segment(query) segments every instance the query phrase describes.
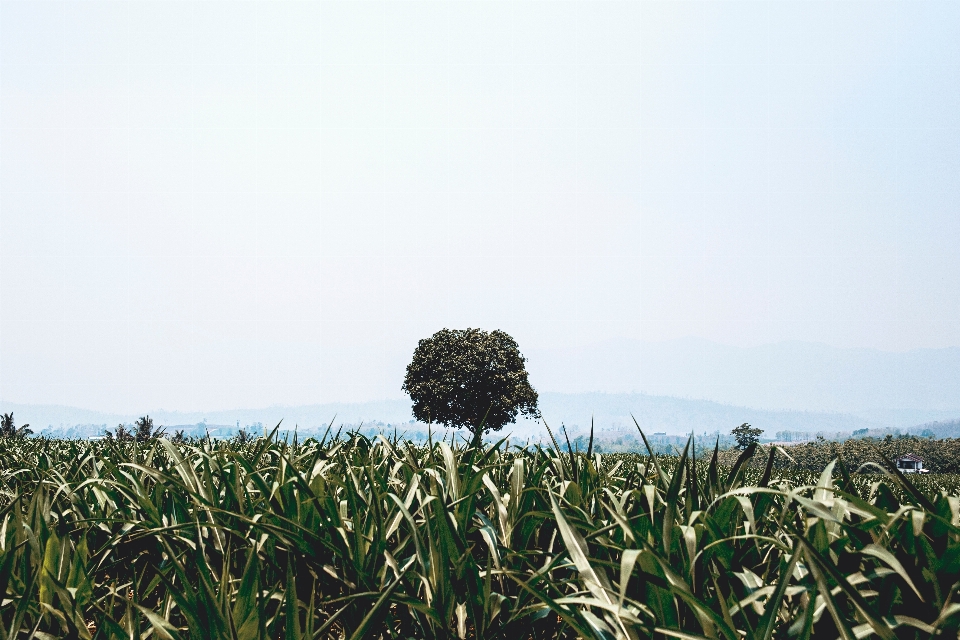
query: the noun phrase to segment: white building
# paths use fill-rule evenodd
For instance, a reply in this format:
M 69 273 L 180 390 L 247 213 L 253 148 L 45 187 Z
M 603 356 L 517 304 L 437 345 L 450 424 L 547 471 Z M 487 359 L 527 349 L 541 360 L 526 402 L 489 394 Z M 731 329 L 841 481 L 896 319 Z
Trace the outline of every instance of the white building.
M 924 469 L 922 459 L 912 454 L 907 454 L 897 459 L 897 468 L 903 473 L 925 473 L 929 470 Z

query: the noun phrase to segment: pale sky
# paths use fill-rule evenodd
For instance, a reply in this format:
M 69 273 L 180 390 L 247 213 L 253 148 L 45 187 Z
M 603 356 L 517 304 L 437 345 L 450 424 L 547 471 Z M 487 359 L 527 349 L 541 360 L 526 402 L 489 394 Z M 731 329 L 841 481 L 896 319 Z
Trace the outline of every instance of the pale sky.
M 792 340 L 891 350 L 960 345 L 960 2 L 601 2 L 173 2 L 0 2 L 0 399 L 19 402 L 53 402 L 106 410 L 228 408 L 401 397 L 402 367 L 418 340 L 443 327 L 504 329 L 525 349 L 554 349 L 620 339 L 659 341 L 692 336 L 741 347 Z

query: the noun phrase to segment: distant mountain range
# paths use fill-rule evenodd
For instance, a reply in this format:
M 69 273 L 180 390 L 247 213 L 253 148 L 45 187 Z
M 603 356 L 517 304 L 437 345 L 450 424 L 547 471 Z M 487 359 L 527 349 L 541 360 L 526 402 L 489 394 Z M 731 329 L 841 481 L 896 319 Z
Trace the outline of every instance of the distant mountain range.
M 531 377 L 539 388 L 557 392 L 580 393 L 601 390 L 611 393 L 641 392 L 652 395 L 712 400 L 724 404 L 773 410 L 807 411 L 850 414 L 878 424 L 906 427 L 926 421 L 947 420 L 960 416 L 960 348 L 920 349 L 903 352 L 888 352 L 870 349 L 841 349 L 818 343 L 788 342 L 745 348 L 723 345 L 699 339 L 691 338 L 663 342 L 611 341 L 580 348 L 533 350 L 526 353 Z
M 377 402 L 357 403 L 333 403 L 298 406 L 274 406 L 256 409 L 241 409 L 183 412 L 160 409 L 144 411 L 138 414 L 103 412 L 67 406 L 22 404 L 0 401 L 0 412 L 13 412 L 17 425 L 29 423 L 36 434 L 43 429 L 64 430 L 79 425 L 99 426 L 103 428 L 114 428 L 120 423 L 130 424 L 141 415 L 149 414 L 156 425 L 230 425 L 245 427 L 266 425 L 269 429 L 279 424 L 292 429 L 296 427 L 314 428 L 328 424 L 335 419 L 337 424 L 384 423 L 398 424 L 412 420 L 409 400 L 390 400 Z
M 541 392 L 541 407 L 548 424 L 587 429 L 591 418 L 601 427 L 632 426 L 631 413 L 647 430 L 671 433 L 726 431 L 745 421 L 773 433 L 780 431 L 819 432 L 923 428 L 945 433 L 960 433 L 960 426 L 950 422 L 960 419 L 960 348 L 920 349 L 904 352 L 887 352 L 869 349 L 840 349 L 817 343 L 787 342 L 743 349 L 691 338 L 663 342 L 611 341 L 580 348 L 525 351 L 532 382 Z M 210 411 L 171 411 L 143 408 L 160 425 L 274 426 L 282 420 L 285 428 L 316 429 L 336 418 L 337 424 L 411 424 L 410 404 L 405 398 L 369 402 L 333 403 Z M 88 425 L 87 431 L 131 423 L 138 415 L 50 405 L 29 405 L 0 401 L 0 412 L 14 411 L 17 423 L 31 422 L 35 431 L 68 429 L 77 425 Z M 534 433 L 543 428 L 528 420 L 515 426 L 517 433 Z
M 646 433 L 662 432 L 670 434 L 728 432 L 745 421 L 763 429 L 771 436 L 778 431 L 821 432 L 832 434 L 866 428 L 879 428 L 880 424 L 852 415 L 839 413 L 767 410 L 735 406 L 709 401 L 643 394 L 618 394 L 584 393 L 576 394 L 544 393 L 541 397 L 541 409 L 545 420 L 553 427 L 559 427 L 562 422 L 578 432 L 588 429 L 592 420 L 597 427 L 626 428 L 631 431 L 635 430 L 634 418 Z
M 546 423 L 557 430 L 564 424 L 570 433 L 585 433 L 592 421 L 598 430 L 624 431 L 635 434 L 634 417 L 645 432 L 678 435 L 694 431 L 698 433 L 727 433 L 736 426 L 746 421 L 764 430 L 770 436 L 782 431 L 815 433 L 822 432 L 828 437 L 861 429 L 883 429 L 897 426 L 853 415 L 838 413 L 756 409 L 709 401 L 643 394 L 614 394 L 592 393 L 569 394 L 545 392 L 541 394 L 540 406 Z M 238 427 L 259 430 L 281 424 L 283 428 L 308 433 L 322 429 L 333 420 L 336 425 L 363 425 L 423 431 L 425 426 L 412 421 L 409 401 L 390 400 L 382 402 L 322 404 L 286 407 L 276 406 L 254 409 L 200 412 L 147 411 L 157 424 L 173 428 L 189 428 L 203 434 L 205 425 L 219 435 Z M 108 413 L 55 405 L 30 405 L 2 402 L 0 411 L 14 413 L 17 424 L 30 423 L 34 433 L 69 434 L 81 437 L 97 435 L 119 423 L 130 424 L 139 416 L 131 414 Z M 522 437 L 542 435 L 544 428 L 535 421 L 523 420 L 506 429 Z M 960 422 L 956 422 L 956 431 L 960 434 Z

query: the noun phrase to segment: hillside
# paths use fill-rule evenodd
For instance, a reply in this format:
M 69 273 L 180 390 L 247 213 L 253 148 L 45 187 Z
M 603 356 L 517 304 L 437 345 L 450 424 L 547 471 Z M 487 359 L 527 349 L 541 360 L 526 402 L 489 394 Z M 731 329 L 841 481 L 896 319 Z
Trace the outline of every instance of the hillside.
M 707 399 L 729 405 L 781 410 L 853 414 L 870 422 L 902 428 L 936 420 L 949 420 L 960 416 L 960 348 L 922 349 L 900 352 L 834 347 L 820 343 L 788 342 L 750 347 L 738 347 L 692 338 L 660 342 L 615 340 L 579 347 L 528 351 L 530 375 L 541 388 L 567 393 L 579 393 L 601 390 L 613 393 L 641 392 L 649 395 Z
M 599 433 L 623 431 L 636 435 L 631 413 L 645 431 L 679 435 L 695 431 L 699 433 L 724 433 L 744 422 L 749 422 L 771 434 L 782 431 L 836 434 L 866 428 L 882 428 L 888 425 L 841 413 L 766 410 L 741 407 L 710 401 L 632 393 L 609 394 L 597 393 L 572 394 L 544 392 L 541 396 L 541 409 L 547 423 L 559 429 L 564 424 L 573 436 L 588 431 L 592 419 Z M 204 433 L 207 427 L 219 434 L 238 427 L 259 430 L 282 422 L 283 427 L 309 433 L 322 429 L 334 419 L 337 425 L 364 425 L 414 432 L 425 428 L 412 422 L 409 402 L 403 399 L 365 403 L 333 403 L 287 407 L 281 406 L 201 412 L 179 412 L 159 410 L 145 410 L 158 425 L 181 428 L 195 428 L 197 433 Z M 17 424 L 31 423 L 34 432 L 85 437 L 97 435 L 121 422 L 131 424 L 139 415 L 104 412 L 54 405 L 31 405 L 3 402 L 0 411 L 14 412 Z M 508 429 L 517 436 L 539 438 L 545 432 L 537 422 L 526 420 Z

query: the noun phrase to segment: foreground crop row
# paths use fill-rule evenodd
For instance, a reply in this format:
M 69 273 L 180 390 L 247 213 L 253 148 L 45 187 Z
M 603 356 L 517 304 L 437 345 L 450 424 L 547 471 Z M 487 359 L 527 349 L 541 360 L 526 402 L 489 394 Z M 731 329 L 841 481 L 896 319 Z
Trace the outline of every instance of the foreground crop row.
M 0 635 L 4 638 L 505 638 L 826 638 L 955 636 L 960 622 L 960 499 L 956 491 L 938 490 L 933 476 L 922 491 L 892 470 L 850 475 L 840 461 L 817 478 L 776 468 L 773 456 L 759 469 L 744 464 L 751 451 L 730 467 L 688 457 L 604 456 L 508 446 L 435 444 L 429 447 L 355 435 L 330 442 L 236 441 L 154 442 L 0 440 L 3 494 L 0 498 Z

